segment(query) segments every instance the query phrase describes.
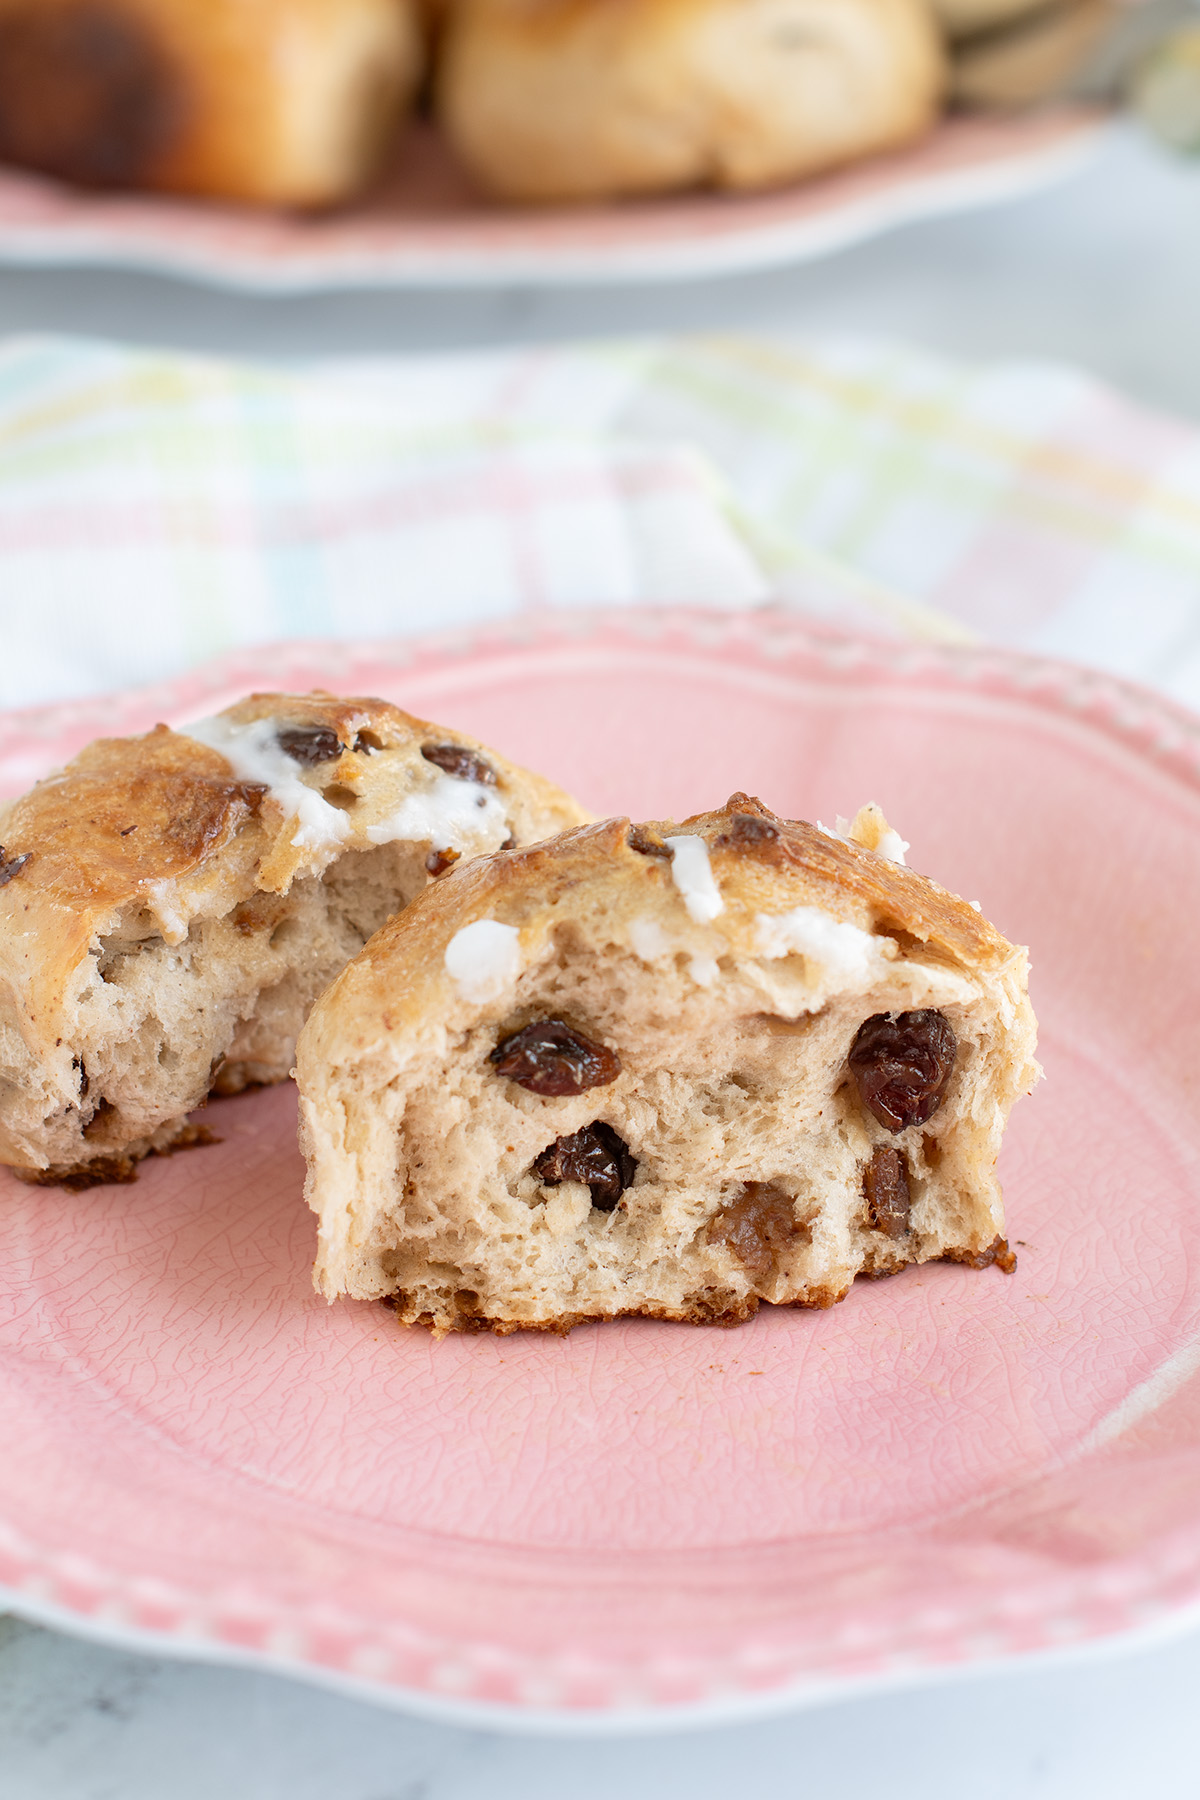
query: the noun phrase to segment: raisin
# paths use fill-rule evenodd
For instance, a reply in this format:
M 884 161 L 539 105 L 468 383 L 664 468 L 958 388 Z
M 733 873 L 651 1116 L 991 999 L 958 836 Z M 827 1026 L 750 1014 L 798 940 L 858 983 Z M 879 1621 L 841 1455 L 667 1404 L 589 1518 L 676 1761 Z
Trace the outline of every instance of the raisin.
M 425 867 L 430 876 L 435 878 L 446 872 L 450 868 L 460 859 L 461 852 L 453 848 L 447 847 L 442 849 L 432 851 L 426 856 Z
M 613 1082 L 621 1072 L 620 1058 L 614 1051 L 596 1043 L 557 1018 L 532 1023 L 498 1043 L 488 1057 L 498 1073 L 533 1093 L 549 1098 L 575 1095 Z
M 927 1122 L 941 1106 L 954 1062 L 957 1046 L 953 1031 L 942 1013 L 926 1009 L 893 1015 L 880 1013 L 867 1020 L 858 1032 L 847 1058 L 863 1103 L 879 1123 L 893 1133 Z
M 484 759 L 467 747 L 454 744 L 424 744 L 421 749 L 422 757 L 454 778 L 494 787 L 498 779 L 496 773 Z
M 631 825 L 627 834 L 627 842 L 630 848 L 642 855 L 670 859 L 672 854 L 671 849 L 662 839 L 652 834 L 645 826 Z
M 28 852 L 12 857 L 7 856 L 4 847 L 0 844 L 0 887 L 5 886 L 18 875 L 23 868 L 31 859 L 32 853 Z
M 810 1241 L 808 1227 L 796 1223 L 793 1197 L 775 1183 L 751 1181 L 710 1220 L 706 1233 L 707 1241 L 729 1248 L 755 1280 L 762 1281 L 772 1273 L 779 1256 L 797 1241 Z
M 343 746 L 337 732 L 330 728 L 318 724 L 283 728 L 276 735 L 280 748 L 294 761 L 307 766 L 314 766 L 337 758 L 343 753 Z
M 779 840 L 779 827 L 770 819 L 756 815 L 739 813 L 734 816 L 729 831 L 721 834 L 714 840 L 714 847 L 728 847 L 740 850 L 751 850 Z
M 537 1156 L 532 1166 L 534 1174 L 544 1185 L 555 1186 L 565 1181 L 581 1182 L 590 1188 L 593 1208 L 603 1211 L 612 1211 L 633 1181 L 637 1165 L 628 1145 L 611 1126 L 602 1121 L 597 1121 L 577 1132 L 557 1139 Z
M 877 1146 L 864 1170 L 863 1187 L 871 1227 L 894 1239 L 904 1237 L 909 1230 L 910 1196 L 905 1159 L 896 1148 L 885 1146 Z

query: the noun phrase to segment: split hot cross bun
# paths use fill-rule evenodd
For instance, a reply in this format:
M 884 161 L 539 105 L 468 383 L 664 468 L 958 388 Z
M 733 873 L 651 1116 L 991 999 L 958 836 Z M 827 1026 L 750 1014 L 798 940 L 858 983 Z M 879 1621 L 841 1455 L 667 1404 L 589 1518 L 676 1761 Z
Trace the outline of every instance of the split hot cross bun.
M 85 1183 L 132 1178 L 137 1158 L 196 1138 L 185 1117 L 209 1095 L 286 1079 L 293 1065 L 296 1036 L 315 997 L 386 919 L 462 858 L 546 836 L 587 817 L 563 791 L 461 734 L 422 722 L 383 700 L 314 695 L 257 694 L 217 716 L 174 732 L 163 725 L 142 737 L 96 741 L 66 769 L 0 810 L 0 1158 L 28 1179 Z
M 487 855 L 449 876 L 388 923 L 318 1002 L 299 1040 L 297 1070 L 310 1203 L 320 1219 L 316 1284 L 328 1297 L 387 1298 L 403 1320 L 435 1329 L 553 1330 L 628 1313 L 694 1322 L 739 1323 L 763 1302 L 823 1308 L 843 1298 L 856 1275 L 885 1275 L 934 1258 L 1011 1268 L 995 1162 L 1009 1109 L 1037 1077 L 1025 958 L 970 906 L 894 860 L 904 847 L 873 808 L 841 836 L 779 817 L 740 793 L 725 808 L 674 824 L 613 819 L 569 831 L 538 847 Z

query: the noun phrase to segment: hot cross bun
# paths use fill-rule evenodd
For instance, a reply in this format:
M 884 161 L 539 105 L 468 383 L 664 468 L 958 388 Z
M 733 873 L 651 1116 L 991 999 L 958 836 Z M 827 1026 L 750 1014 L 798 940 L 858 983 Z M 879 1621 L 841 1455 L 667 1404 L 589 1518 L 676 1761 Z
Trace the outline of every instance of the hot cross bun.
M 309 1202 L 320 1219 L 316 1285 L 329 1297 L 387 1298 L 403 1320 L 435 1329 L 554 1330 L 627 1313 L 702 1323 L 739 1323 L 763 1302 L 823 1308 L 843 1298 L 857 1274 L 883 1276 L 934 1258 L 1011 1268 L 995 1162 L 1010 1107 L 1038 1076 L 1025 957 L 967 903 L 900 864 L 905 846 L 874 807 L 837 832 L 779 817 L 741 793 L 720 810 L 675 823 L 612 819 L 570 830 L 539 846 L 487 855 L 447 877 L 383 927 L 319 1001 L 301 1035 L 297 1062 Z

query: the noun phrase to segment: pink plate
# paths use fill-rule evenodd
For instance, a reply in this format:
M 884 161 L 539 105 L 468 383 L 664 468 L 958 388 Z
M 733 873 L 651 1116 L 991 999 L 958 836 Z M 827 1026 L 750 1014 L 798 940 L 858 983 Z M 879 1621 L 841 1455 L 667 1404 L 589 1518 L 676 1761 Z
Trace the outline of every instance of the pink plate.
M 402 146 L 394 170 L 372 196 L 350 209 L 313 218 L 142 196 L 88 194 L 14 169 L 0 169 L 0 260 L 34 264 L 99 263 L 146 268 L 261 290 L 296 291 L 344 286 L 654 280 L 720 274 L 820 256 L 907 221 L 1009 198 L 1068 174 L 1090 157 L 1104 128 L 1102 116 L 1081 107 L 1062 107 L 1022 118 L 951 118 L 920 144 L 783 190 L 744 196 L 693 195 L 577 209 L 502 207 L 479 197 L 429 128 L 414 128 Z
M 315 1227 L 303 1204 L 290 1089 L 216 1103 L 206 1116 L 222 1145 L 148 1165 L 138 1185 L 76 1195 L 0 1182 L 0 1579 L 15 1610 L 156 1648 L 265 1661 L 463 1718 L 619 1721 L 769 1706 L 1112 1634 L 1185 1613 L 1200 1598 L 1200 1096 L 1200 966 L 1191 951 L 1200 868 L 1200 729 L 1192 718 L 1104 676 L 1004 655 L 821 638 L 778 616 L 613 615 L 516 624 L 427 645 L 299 646 L 246 652 L 170 688 L 0 720 L 0 780 L 10 788 L 93 733 L 191 717 L 256 684 L 375 691 L 493 741 L 570 784 L 593 809 L 680 816 L 744 786 L 786 813 L 828 818 L 874 796 L 913 842 L 912 861 L 971 898 L 1032 951 L 1047 1080 L 1018 1110 L 1002 1157 L 1017 1274 L 935 1265 L 857 1289 L 829 1313 L 772 1310 L 734 1332 L 636 1321 L 577 1329 L 568 1339 L 463 1337 L 436 1343 L 372 1305 L 319 1303 L 308 1282 Z

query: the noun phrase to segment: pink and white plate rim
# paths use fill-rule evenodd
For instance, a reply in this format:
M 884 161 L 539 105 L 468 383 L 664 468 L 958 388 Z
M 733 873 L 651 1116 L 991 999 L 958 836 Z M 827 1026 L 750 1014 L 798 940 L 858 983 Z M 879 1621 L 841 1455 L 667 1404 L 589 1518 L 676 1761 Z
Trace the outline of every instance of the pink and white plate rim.
M 582 209 L 529 210 L 488 205 L 474 199 L 436 146 L 427 173 L 421 156 L 414 174 L 402 172 L 390 190 L 344 213 L 313 219 L 149 196 L 84 194 L 22 171 L 0 168 L 0 262 L 34 267 L 105 266 L 188 277 L 221 286 L 280 293 L 356 287 L 488 286 L 498 282 L 623 284 L 732 275 L 825 257 L 900 225 L 1012 199 L 1070 176 L 1090 163 L 1112 126 L 1096 109 L 1063 106 L 1020 118 L 952 117 L 918 145 L 775 192 L 736 196 L 698 194 Z

